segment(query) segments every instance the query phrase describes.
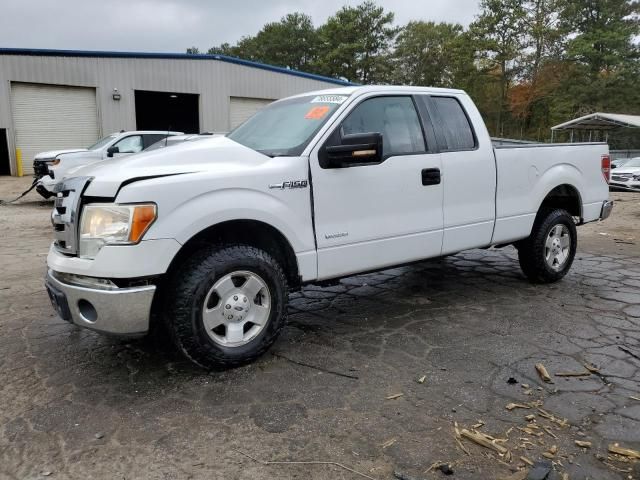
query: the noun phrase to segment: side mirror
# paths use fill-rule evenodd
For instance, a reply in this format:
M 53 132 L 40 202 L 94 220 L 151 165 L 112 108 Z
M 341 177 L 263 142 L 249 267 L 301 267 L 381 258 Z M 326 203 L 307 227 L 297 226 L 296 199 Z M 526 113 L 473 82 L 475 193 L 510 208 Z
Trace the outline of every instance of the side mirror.
M 371 164 L 381 163 L 382 159 L 383 143 L 383 138 L 381 133 L 361 133 L 359 134 L 352 134 L 341 136 L 339 145 L 334 145 L 326 146 L 324 149 L 321 167 L 325 168 L 343 168 Z
M 107 156 L 111 158 L 112 157 L 113 157 L 115 153 L 120 153 L 119 148 L 118 146 L 112 146 L 107 149 Z

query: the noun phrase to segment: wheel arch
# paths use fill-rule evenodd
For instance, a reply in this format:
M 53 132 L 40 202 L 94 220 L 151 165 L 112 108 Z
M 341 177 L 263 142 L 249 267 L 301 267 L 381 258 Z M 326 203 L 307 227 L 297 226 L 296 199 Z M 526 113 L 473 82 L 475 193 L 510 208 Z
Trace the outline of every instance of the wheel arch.
M 288 281 L 290 290 L 298 290 L 301 284 L 299 268 L 295 252 L 290 242 L 280 230 L 265 222 L 252 219 L 236 219 L 221 222 L 210 226 L 193 235 L 188 241 L 184 243 L 169 265 L 167 273 L 171 274 L 189 255 L 206 245 L 217 244 L 221 245 L 240 244 L 249 245 L 263 250 L 274 256 L 282 266 Z
M 582 199 L 579 190 L 573 185 L 569 183 L 562 183 L 549 190 L 544 197 L 537 211 L 537 215 L 544 211 L 555 208 L 560 208 L 565 210 L 574 217 L 578 217 L 582 221 L 583 214 L 582 209 Z

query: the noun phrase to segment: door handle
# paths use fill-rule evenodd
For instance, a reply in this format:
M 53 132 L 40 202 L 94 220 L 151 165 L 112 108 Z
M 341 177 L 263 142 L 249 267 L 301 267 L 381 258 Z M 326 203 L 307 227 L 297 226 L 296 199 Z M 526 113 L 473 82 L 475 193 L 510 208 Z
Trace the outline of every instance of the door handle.
M 422 178 L 422 185 L 424 186 L 433 185 L 437 185 L 441 183 L 441 173 L 439 168 L 428 168 L 422 170 L 421 174 Z

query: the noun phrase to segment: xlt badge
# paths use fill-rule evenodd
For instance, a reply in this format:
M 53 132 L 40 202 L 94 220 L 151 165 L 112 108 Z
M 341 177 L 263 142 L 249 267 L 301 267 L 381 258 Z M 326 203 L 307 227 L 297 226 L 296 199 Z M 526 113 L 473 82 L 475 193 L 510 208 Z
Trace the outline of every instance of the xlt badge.
M 280 190 L 288 189 L 307 188 L 308 184 L 308 180 L 295 180 L 293 181 L 286 181 L 281 183 L 275 184 L 270 184 L 269 187 L 271 189 L 282 189 Z

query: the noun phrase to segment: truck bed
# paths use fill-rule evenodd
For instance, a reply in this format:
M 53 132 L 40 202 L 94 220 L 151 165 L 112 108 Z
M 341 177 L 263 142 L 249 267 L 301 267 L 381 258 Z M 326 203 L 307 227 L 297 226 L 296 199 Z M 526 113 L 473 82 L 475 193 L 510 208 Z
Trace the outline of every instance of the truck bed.
M 608 186 L 602 174 L 602 156 L 608 154 L 608 147 L 606 143 L 537 144 L 505 145 L 494 146 L 497 176 L 496 205 L 496 222 L 492 243 L 506 243 L 528 235 L 532 227 L 538 209 L 542 201 L 552 190 L 560 185 L 565 185 L 579 192 L 581 208 L 580 222 L 586 222 L 598 219 L 602 205 L 602 200 L 608 198 Z

